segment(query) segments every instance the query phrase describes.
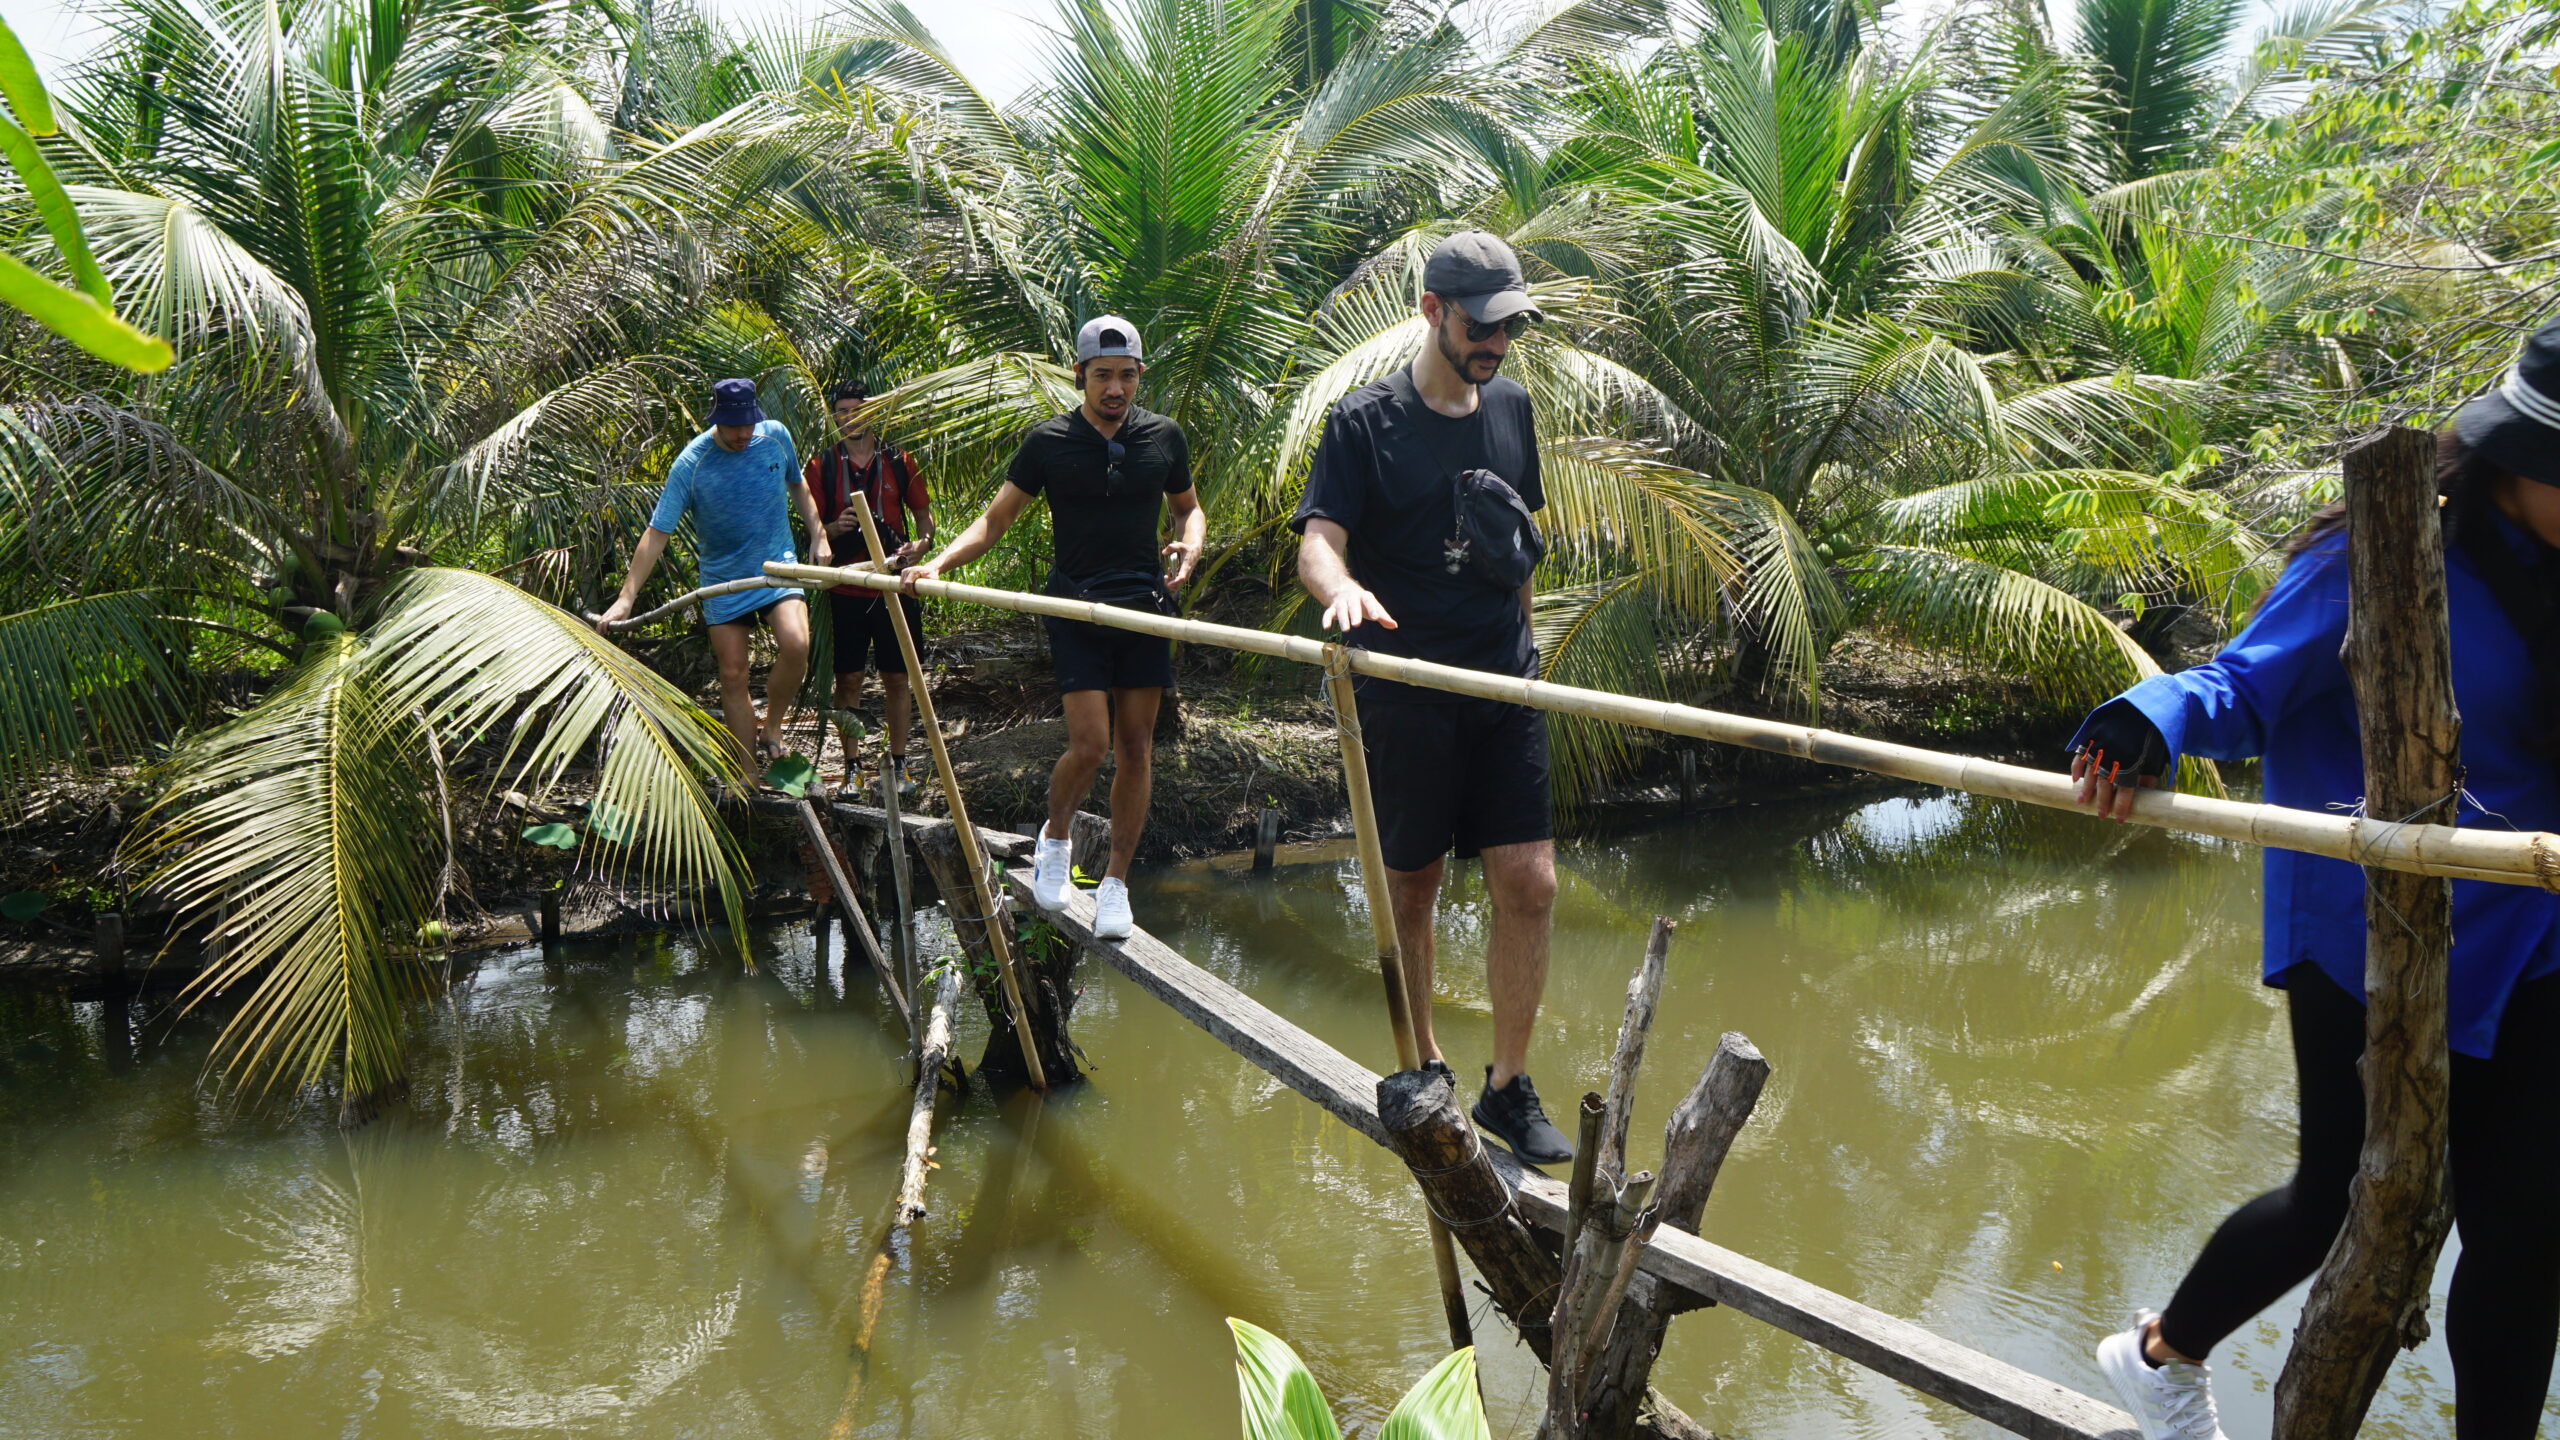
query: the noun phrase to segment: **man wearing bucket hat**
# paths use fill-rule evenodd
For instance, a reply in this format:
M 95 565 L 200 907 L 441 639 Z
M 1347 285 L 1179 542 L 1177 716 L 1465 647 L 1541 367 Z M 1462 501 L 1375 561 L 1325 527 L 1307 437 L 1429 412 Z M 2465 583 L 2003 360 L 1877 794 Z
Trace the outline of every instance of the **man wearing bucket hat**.
M 2447 997 L 2449 1159 L 2459 1250 L 2443 1320 L 2455 1385 L 2454 1440 L 2531 1440 L 2544 1411 L 2560 1317 L 2560 948 L 2560 894 L 2456 879 Z M 2346 862 L 2269 848 L 2264 854 L 2262 979 L 2285 992 L 2297 1072 L 2298 1158 L 2293 1177 L 2224 1218 L 2163 1308 L 2101 1341 L 2096 1357 L 2149 1440 L 2220 1440 L 2206 1357 L 2320 1266 L 2346 1217 L 2363 1137 L 2365 903 L 2362 872 Z M 2452 682 L 2461 721 L 2462 825 L 2560 829 L 2560 321 L 2532 335 L 2517 363 L 2437 437 Z M 2321 511 L 2288 546 L 2288 564 L 2245 629 L 2208 663 L 2143 682 L 2091 714 L 2073 743 L 2083 799 L 2121 820 L 2136 788 L 2165 780 L 2181 756 L 2259 760 L 2268 801 L 2310 811 L 2353 810 L 2364 793 L 2359 727 L 2340 649 L 2351 601 L 2342 506 Z M 2136 1099 L 2132 1105 L 2175 1135 L 2175 1122 Z
M 1135 404 L 1144 356 L 1138 329 L 1122 316 L 1105 315 L 1086 322 L 1075 340 L 1075 372 L 1082 395 L 1080 405 L 1038 425 L 1025 437 L 988 509 L 932 560 L 902 572 L 909 581 L 938 578 L 985 553 L 1040 495 L 1049 500 L 1054 547 L 1046 593 L 1170 615 L 1173 591 L 1189 580 L 1205 539 L 1206 517 L 1194 492 L 1187 438 L 1176 422 Z M 1090 790 L 1107 751 L 1114 757 L 1109 861 L 1096 895 L 1095 935 L 1125 940 L 1135 928 L 1125 882 L 1150 803 L 1153 731 L 1164 688 L 1172 683 L 1169 641 L 1082 622 L 1045 620 L 1068 731 L 1067 745 L 1049 781 L 1049 817 L 1035 851 L 1034 897 L 1044 909 L 1062 906 L 1069 886 L 1070 827 L 1076 809 Z M 1167 507 L 1180 530 L 1158 550 Z
M 1541 317 L 1512 249 L 1496 236 L 1471 230 L 1444 239 L 1427 259 L 1419 305 L 1428 336 L 1412 363 L 1345 396 L 1328 417 L 1293 525 L 1302 535 L 1298 572 L 1329 626 L 1364 648 L 1512 676 L 1535 677 L 1539 663 L 1531 632 L 1532 572 L 1544 547 L 1531 515 L 1543 506 L 1539 453 L 1528 392 L 1498 373 L 1512 339 Z M 1361 678 L 1357 699 L 1417 1042 L 1426 1063 L 1446 1070 L 1432 1027 L 1435 909 L 1447 856 L 1480 857 L 1493 910 L 1486 960 L 1493 1013 L 1492 1056 L 1473 1117 L 1531 1164 L 1569 1161 L 1573 1146 L 1546 1115 L 1524 1066 L 1545 979 L 1555 887 L 1547 741 L 1543 716 L 1527 707 Z
M 831 548 L 813 499 L 803 481 L 788 429 L 763 414 L 750 379 L 732 378 L 714 383 L 708 428 L 691 440 L 671 464 L 659 499 L 633 553 L 621 591 L 596 623 L 601 630 L 632 614 L 639 593 L 678 528 L 691 517 L 700 583 L 705 586 L 762 575 L 765 562 L 797 560 L 789 515 L 795 510 L 810 537 L 812 565 L 833 564 Z M 805 602 L 797 589 L 757 588 L 710 597 L 702 606 L 718 668 L 722 713 L 750 773 L 783 748 L 785 725 L 806 673 L 810 631 Z M 760 726 L 751 688 L 750 637 L 759 616 L 770 621 L 778 647 L 767 685 L 767 712 Z

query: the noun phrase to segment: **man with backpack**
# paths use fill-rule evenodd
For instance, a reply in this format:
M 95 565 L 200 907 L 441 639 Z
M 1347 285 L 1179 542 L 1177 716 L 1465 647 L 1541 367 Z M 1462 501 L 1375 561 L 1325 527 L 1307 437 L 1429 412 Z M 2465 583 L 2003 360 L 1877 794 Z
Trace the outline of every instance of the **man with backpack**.
M 1410 365 L 1350 393 L 1328 416 L 1293 525 L 1302 536 L 1297 572 L 1331 627 L 1371 650 L 1512 676 L 1536 677 L 1531 573 L 1544 548 L 1530 515 L 1544 504 L 1530 396 L 1498 373 L 1511 339 L 1540 317 L 1511 248 L 1491 234 L 1464 231 L 1442 242 L 1427 260 L 1420 309 L 1430 336 Z M 1493 1013 L 1493 1057 L 1473 1117 L 1532 1165 L 1570 1161 L 1573 1146 L 1547 1118 L 1524 1067 L 1546 973 L 1555 888 L 1547 739 L 1543 716 L 1529 708 L 1361 677 L 1356 696 L 1416 1039 L 1426 1066 L 1448 1071 L 1431 1028 L 1435 908 L 1448 854 L 1481 858 L 1494 915 L 1486 954 Z
M 856 382 L 839 382 L 827 395 L 838 438 L 806 461 L 804 479 L 822 517 L 833 552 L 849 565 L 869 558 L 855 504 L 868 504 L 893 567 L 903 565 L 928 547 L 935 533 L 926 489 L 905 452 L 883 443 L 860 417 L 869 389 Z M 886 598 L 873 591 L 846 584 L 830 591 L 835 709 L 859 710 L 867 672 L 876 668 L 882 682 L 885 769 L 902 784 L 910 721 L 910 682 Z M 922 602 L 903 596 L 910 631 L 921 644 Z M 847 751 L 845 784 L 853 783 L 853 756 Z
M 1034 427 L 1020 446 L 992 503 L 941 555 L 903 572 L 908 581 L 938 578 L 987 552 L 1038 496 L 1048 497 L 1055 549 L 1045 593 L 1166 614 L 1173 612 L 1171 591 L 1189 580 L 1205 539 L 1206 519 L 1193 486 L 1187 439 L 1177 422 L 1135 404 L 1144 357 L 1137 328 L 1122 317 L 1106 315 L 1085 323 L 1075 341 L 1075 371 L 1081 404 Z M 1067 746 L 1051 775 L 1048 819 L 1035 851 L 1034 898 L 1045 909 L 1062 907 L 1069 885 L 1070 825 L 1108 750 L 1114 757 L 1109 862 L 1096 896 L 1095 935 L 1104 940 L 1126 939 L 1134 929 L 1125 879 L 1150 805 L 1153 730 L 1163 691 L 1173 682 L 1168 640 L 1079 621 L 1045 620 L 1068 730 Z M 1158 552 L 1163 514 L 1170 508 L 1179 537 Z

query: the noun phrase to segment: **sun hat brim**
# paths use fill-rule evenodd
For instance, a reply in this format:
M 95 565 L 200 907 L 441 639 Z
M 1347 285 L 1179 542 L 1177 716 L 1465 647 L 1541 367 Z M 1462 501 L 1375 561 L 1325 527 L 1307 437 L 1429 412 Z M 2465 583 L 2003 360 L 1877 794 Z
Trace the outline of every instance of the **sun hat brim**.
M 733 426 L 747 426 L 761 424 L 766 417 L 758 404 L 751 403 L 740 405 L 720 405 L 714 407 L 707 423 L 712 427 Z

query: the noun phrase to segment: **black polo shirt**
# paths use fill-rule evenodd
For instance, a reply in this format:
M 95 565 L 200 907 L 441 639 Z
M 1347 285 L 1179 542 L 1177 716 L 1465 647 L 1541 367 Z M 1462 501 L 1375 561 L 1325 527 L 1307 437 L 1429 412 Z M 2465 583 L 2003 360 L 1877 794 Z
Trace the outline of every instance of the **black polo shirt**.
M 1163 497 L 1193 489 L 1187 438 L 1179 425 L 1167 417 L 1133 405 L 1112 438 L 1125 447 L 1116 480 L 1109 473 L 1108 443 L 1078 407 L 1033 427 L 1008 467 L 1007 481 L 1028 494 L 1049 498 L 1056 570 L 1072 584 L 1115 571 L 1160 573 L 1159 552 Z
M 1350 632 L 1350 643 L 1382 653 L 1531 678 L 1537 675 L 1538 653 L 1515 591 L 1503 591 L 1469 572 L 1452 575 L 1445 566 L 1445 545 L 1455 532 L 1454 480 L 1464 470 L 1485 468 L 1510 483 L 1533 513 L 1543 508 L 1542 480 L 1530 398 L 1518 383 L 1500 375 L 1480 386 L 1476 413 L 1456 420 L 1431 410 L 1415 390 L 1408 367 L 1354 391 L 1337 403 L 1326 422 L 1292 527 L 1302 534 L 1310 518 L 1330 519 L 1348 531 L 1347 562 L 1351 576 L 1378 597 L 1399 628 L 1365 624 Z M 1465 697 L 1362 677 L 1359 692 L 1367 698 L 1456 703 Z

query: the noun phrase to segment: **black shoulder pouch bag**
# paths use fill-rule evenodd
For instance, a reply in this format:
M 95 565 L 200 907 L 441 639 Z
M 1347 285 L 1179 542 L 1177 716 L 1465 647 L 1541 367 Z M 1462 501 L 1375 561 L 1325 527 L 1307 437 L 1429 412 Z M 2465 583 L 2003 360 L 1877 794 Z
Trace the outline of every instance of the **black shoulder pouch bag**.
M 1515 592 L 1529 580 L 1546 551 L 1546 543 L 1523 499 L 1502 477 L 1486 469 L 1460 471 L 1453 481 L 1454 530 L 1444 547 L 1444 567 L 1449 574 L 1470 574 L 1505 592 Z

